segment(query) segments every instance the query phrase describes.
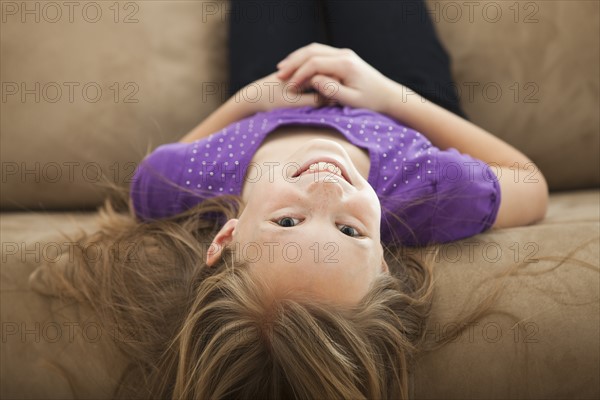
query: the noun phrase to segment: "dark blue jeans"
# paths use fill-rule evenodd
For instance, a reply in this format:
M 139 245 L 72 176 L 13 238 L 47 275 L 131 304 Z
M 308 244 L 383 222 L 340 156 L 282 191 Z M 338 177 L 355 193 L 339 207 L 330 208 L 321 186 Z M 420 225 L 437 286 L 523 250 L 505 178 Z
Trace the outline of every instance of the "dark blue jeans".
M 318 42 L 341 48 L 351 48 L 364 60 L 389 78 L 413 90 L 433 102 L 466 119 L 466 115 L 461 108 L 450 70 L 450 59 L 439 39 L 423 0 L 273 0 L 267 1 L 231 0 L 229 13 L 229 93 L 233 94 L 246 85 L 275 71 L 277 63 L 293 51 L 312 42 Z

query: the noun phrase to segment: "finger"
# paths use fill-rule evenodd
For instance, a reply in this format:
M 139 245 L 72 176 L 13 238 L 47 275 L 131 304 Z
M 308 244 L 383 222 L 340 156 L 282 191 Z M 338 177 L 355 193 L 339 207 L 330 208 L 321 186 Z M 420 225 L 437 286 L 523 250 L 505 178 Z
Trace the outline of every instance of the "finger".
M 297 49 L 284 58 L 278 65 L 286 63 L 291 63 L 295 61 L 301 61 L 311 56 L 317 55 L 321 55 L 334 54 L 338 53 L 340 49 L 327 45 L 315 42 Z
M 277 76 L 281 79 L 286 79 L 300 66 L 312 57 L 319 56 L 337 56 L 343 54 L 345 50 L 318 43 L 314 43 L 303 47 L 293 52 L 289 55 L 277 65 L 279 71 Z
M 327 102 L 327 99 L 319 93 L 315 92 L 316 93 L 291 93 L 285 96 L 284 97 L 284 101 L 285 107 L 299 107 L 310 106 L 319 107 L 323 105 Z
M 327 99 L 327 103 L 339 103 L 347 105 L 351 105 L 355 104 L 357 99 L 360 95 L 359 91 L 344 85 L 338 80 L 330 76 L 328 76 L 317 74 L 310 79 L 311 86 L 320 93 L 321 96 Z
M 284 80 L 286 80 L 290 77 L 304 64 L 310 60 L 316 57 L 339 57 L 341 54 L 332 54 L 326 51 L 322 52 L 316 51 L 311 55 L 299 57 L 294 60 L 287 61 L 283 64 L 278 64 L 279 69 L 276 74 L 277 78 Z
M 301 65 L 289 79 L 289 82 L 293 82 L 301 88 L 305 82 L 317 74 L 330 76 L 339 80 L 343 80 L 346 71 L 348 66 L 347 60 L 340 57 L 331 57 L 317 56 L 312 58 L 305 63 Z

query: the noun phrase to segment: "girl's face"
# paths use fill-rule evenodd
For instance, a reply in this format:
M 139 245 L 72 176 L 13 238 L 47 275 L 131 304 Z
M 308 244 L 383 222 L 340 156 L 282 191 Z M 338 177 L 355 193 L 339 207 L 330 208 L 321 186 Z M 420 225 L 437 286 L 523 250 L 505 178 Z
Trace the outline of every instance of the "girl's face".
M 339 303 L 354 304 L 366 294 L 369 286 L 378 274 L 388 272 L 383 260 L 383 251 L 380 241 L 381 206 L 375 191 L 358 171 L 348 154 L 340 144 L 330 140 L 316 139 L 308 141 L 290 155 L 266 165 L 256 165 L 248 170 L 243 197 L 246 205 L 238 221 L 230 219 L 215 239 L 216 244 L 221 245 L 231 242 L 237 255 L 250 264 L 251 270 L 262 275 L 276 292 L 299 291 Z M 318 160 L 327 160 L 330 164 L 317 164 Z

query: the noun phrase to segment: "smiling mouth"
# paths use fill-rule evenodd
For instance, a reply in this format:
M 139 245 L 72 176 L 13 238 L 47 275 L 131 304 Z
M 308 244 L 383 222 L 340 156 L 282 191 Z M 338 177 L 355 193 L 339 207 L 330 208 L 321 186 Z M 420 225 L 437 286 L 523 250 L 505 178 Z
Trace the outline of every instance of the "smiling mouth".
M 298 177 L 305 174 L 310 173 L 316 173 L 320 172 L 329 173 L 335 174 L 343 179 L 347 182 L 351 184 L 349 180 L 347 175 L 343 169 L 332 161 L 315 161 L 317 162 L 312 162 L 307 165 L 299 170 L 293 177 Z

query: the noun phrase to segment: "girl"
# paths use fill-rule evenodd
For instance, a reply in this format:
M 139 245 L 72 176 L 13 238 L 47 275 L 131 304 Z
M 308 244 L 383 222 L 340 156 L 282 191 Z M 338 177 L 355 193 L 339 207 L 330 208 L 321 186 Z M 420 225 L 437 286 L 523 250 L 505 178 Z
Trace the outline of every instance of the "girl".
M 543 218 L 547 208 L 548 188 L 541 173 L 536 174 L 536 182 L 515 182 L 510 169 L 516 165 L 529 169 L 534 165 L 527 157 L 498 138 L 388 79 L 370 66 L 351 50 L 312 44 L 292 53 L 278 65 L 280 70 L 244 88 L 178 143 L 161 146 L 141 164 L 132 186 L 132 202 L 138 216 L 145 220 L 175 215 L 209 197 L 225 194 L 241 195 L 245 207 L 239 217 L 227 220 L 207 248 L 207 266 L 211 266 L 221 257 L 223 248 L 228 245 L 277 291 L 304 292 L 338 303 L 354 304 L 363 297 L 378 274 L 387 272 L 381 242 L 412 246 L 447 242 L 475 235 L 491 227 L 507 227 L 531 224 Z M 342 105 L 315 108 L 324 98 L 333 99 Z M 319 95 L 301 93 L 293 88 L 312 87 Z M 250 103 L 247 97 L 259 99 Z
M 90 302 L 109 324 L 128 339 L 116 342 L 133 361 L 119 386 L 118 396 L 148 398 L 364 398 L 408 398 L 408 371 L 423 342 L 433 287 L 430 267 L 405 254 L 406 247 L 441 243 L 472 236 L 488 229 L 531 224 L 544 217 L 549 193 L 543 175 L 537 171 L 536 182 L 514 182 L 507 168 L 536 168 L 528 158 L 513 147 L 464 119 L 455 95 L 446 90 L 429 90 L 426 98 L 419 78 L 446 89 L 450 83 L 446 56 L 434 35 L 422 2 L 415 2 L 418 19 L 397 24 L 398 3 L 373 6 L 363 2 L 325 3 L 333 22 L 324 27 L 333 46 L 303 43 L 323 27 L 315 18 L 293 28 L 279 21 L 260 21 L 251 29 L 244 29 L 243 9 L 252 2 L 233 2 L 230 38 L 233 85 L 247 79 L 228 101 L 177 143 L 160 146 L 141 163 L 131 188 L 131 206 L 140 222 L 106 208 L 102 228 L 85 240 L 121 249 L 118 259 L 81 260 L 68 274 L 70 295 Z M 299 47 L 278 63 L 276 72 L 262 75 L 265 68 L 275 70 L 274 56 L 286 46 Z M 357 36 L 353 23 L 377 17 L 377 25 Z M 277 39 L 264 57 L 255 57 L 272 36 Z M 373 64 L 390 73 L 386 76 L 356 54 L 369 54 Z M 304 10 L 316 6 L 311 2 L 296 2 Z M 411 34 L 419 46 L 404 38 Z M 140 243 L 132 254 L 130 243 Z

